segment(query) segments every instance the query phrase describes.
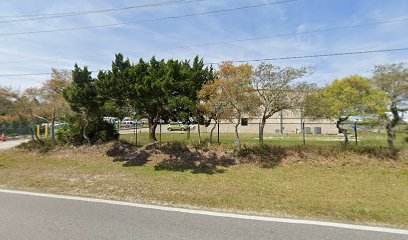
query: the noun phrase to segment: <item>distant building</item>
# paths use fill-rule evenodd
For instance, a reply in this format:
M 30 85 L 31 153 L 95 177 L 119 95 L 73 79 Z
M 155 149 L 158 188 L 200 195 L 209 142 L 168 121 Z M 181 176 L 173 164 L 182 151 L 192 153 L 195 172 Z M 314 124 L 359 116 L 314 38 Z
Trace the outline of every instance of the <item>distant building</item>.
M 302 133 L 302 120 L 304 120 L 305 124 L 305 134 L 338 134 L 338 130 L 336 127 L 336 122 L 325 119 L 312 120 L 310 119 L 303 119 L 300 112 L 286 110 L 276 114 L 267 120 L 264 130 L 264 134 L 287 134 L 289 133 L 298 134 Z M 259 128 L 261 120 L 261 117 L 252 117 L 248 116 L 241 119 L 240 122 L 239 133 L 259 133 Z M 222 119 L 220 123 L 220 132 L 227 133 L 233 133 L 235 130 L 235 124 L 237 121 L 236 119 L 232 119 L 233 123 L 227 119 Z M 211 130 L 212 126 L 205 128 L 204 126 L 204 132 L 207 132 Z

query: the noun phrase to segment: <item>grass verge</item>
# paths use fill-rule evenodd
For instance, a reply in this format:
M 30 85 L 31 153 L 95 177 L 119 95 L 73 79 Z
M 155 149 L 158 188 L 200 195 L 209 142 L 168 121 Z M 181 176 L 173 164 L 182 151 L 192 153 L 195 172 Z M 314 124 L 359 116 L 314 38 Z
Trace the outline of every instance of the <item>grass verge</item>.
M 196 173 L 188 171 L 157 170 L 157 162 L 148 162 L 141 166 L 124 167 L 121 162 L 112 162 L 113 158 L 105 155 L 111 146 L 95 146 L 60 149 L 42 153 L 18 149 L 1 152 L 0 161 L 0 187 L 5 188 L 85 196 L 145 203 L 151 203 L 239 212 L 254 213 L 277 216 L 294 216 L 303 218 L 318 219 L 347 222 L 384 225 L 408 228 L 408 165 L 406 151 L 395 161 L 380 155 L 351 151 L 341 151 L 336 148 L 315 148 L 283 147 L 273 150 L 280 159 L 279 164 L 265 166 L 262 161 L 227 167 L 219 166 L 220 171 L 215 174 Z M 263 149 L 260 154 L 262 159 L 267 158 Z M 243 154 L 252 155 L 251 149 Z

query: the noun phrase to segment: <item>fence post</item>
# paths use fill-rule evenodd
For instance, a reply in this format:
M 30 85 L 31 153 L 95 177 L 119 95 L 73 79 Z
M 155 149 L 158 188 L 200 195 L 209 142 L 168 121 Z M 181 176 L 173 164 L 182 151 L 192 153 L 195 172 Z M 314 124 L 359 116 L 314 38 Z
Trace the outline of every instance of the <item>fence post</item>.
M 159 136 L 159 144 L 161 144 L 162 140 L 162 124 L 160 119 L 160 128 L 159 126 L 160 130 L 159 128 L 160 133 Z
M 137 122 L 135 122 L 133 127 L 134 131 L 135 144 L 137 147 L 136 142 L 136 131 L 137 133 L 136 126 Z
M 356 120 L 354 124 L 355 132 L 355 141 L 356 147 L 358 144 L 358 139 L 357 132 L 358 134 L 357 127 L 357 122 Z
M 220 120 L 218 120 L 218 138 L 217 136 L 218 139 L 217 141 L 219 145 L 220 143 Z
M 37 138 L 40 138 L 40 125 L 37 125 L 37 130 L 36 128 L 37 132 L 36 130 Z
M 45 129 L 44 136 L 46 138 L 48 138 L 48 125 L 49 124 L 45 125 Z
M 305 123 L 303 120 L 302 125 L 302 129 L 301 129 L 303 137 L 303 145 L 305 146 L 306 145 L 305 138 Z
M 136 148 L 138 145 L 138 124 L 136 120 L 136 132 L 135 136 L 136 144 Z

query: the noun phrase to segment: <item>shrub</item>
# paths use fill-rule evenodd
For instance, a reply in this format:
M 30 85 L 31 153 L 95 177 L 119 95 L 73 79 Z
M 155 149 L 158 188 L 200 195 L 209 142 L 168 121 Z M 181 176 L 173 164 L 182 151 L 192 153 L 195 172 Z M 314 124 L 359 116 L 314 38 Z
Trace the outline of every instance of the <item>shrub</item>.
M 76 145 L 80 145 L 86 143 L 86 140 L 83 135 L 84 125 L 85 127 L 84 121 L 78 116 L 67 119 L 67 124 L 60 128 L 56 134 L 58 140 L 64 143 L 68 143 Z M 94 119 L 88 124 L 88 128 L 86 129 L 87 135 L 91 142 L 91 143 L 102 142 L 107 142 L 119 139 L 119 134 L 117 130 L 113 124 L 104 121 L 98 118 L 99 119 Z
M 32 151 L 38 151 L 43 153 L 48 152 L 55 149 L 57 145 L 58 145 L 56 140 L 52 139 L 42 139 L 40 140 L 32 140 L 26 143 L 22 143 L 22 144 L 18 146 L 18 148 L 27 150 Z

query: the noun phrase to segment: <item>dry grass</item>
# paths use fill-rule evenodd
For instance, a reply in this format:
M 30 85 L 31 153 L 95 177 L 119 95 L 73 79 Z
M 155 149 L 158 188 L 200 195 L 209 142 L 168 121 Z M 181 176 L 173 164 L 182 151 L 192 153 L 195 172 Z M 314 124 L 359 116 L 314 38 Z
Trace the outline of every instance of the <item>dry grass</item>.
M 350 151 L 334 151 L 327 148 L 307 148 L 300 150 L 296 148 L 289 148 L 281 158 L 278 164 L 265 166 L 263 160 L 268 157 L 259 158 L 251 163 L 228 167 L 216 166 L 219 171 L 213 174 L 197 173 L 189 169 L 183 171 L 157 170 L 157 161 L 146 162 L 143 166 L 124 167 L 122 162 L 113 162 L 113 157 L 107 157 L 108 146 L 95 146 L 91 148 L 82 147 L 49 152 L 45 154 L 20 150 L 2 152 L 0 159 L 0 184 L 1 188 L 19 189 L 122 200 L 135 202 L 152 203 L 239 212 L 247 212 L 279 216 L 294 216 L 306 218 L 408 227 L 408 163 L 405 150 L 397 161 L 382 156 L 376 157 L 372 155 Z

